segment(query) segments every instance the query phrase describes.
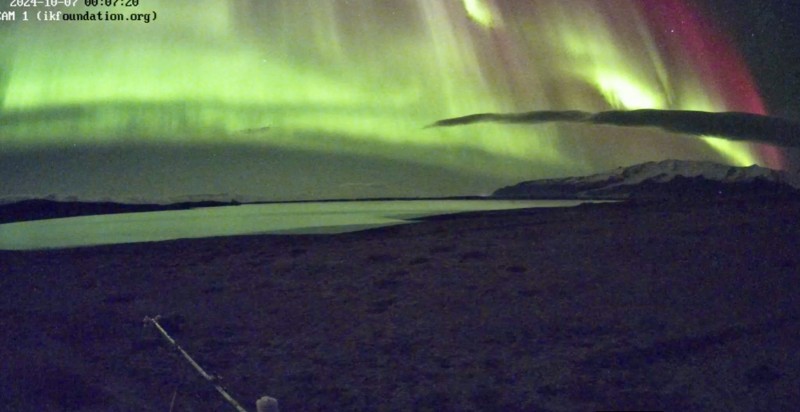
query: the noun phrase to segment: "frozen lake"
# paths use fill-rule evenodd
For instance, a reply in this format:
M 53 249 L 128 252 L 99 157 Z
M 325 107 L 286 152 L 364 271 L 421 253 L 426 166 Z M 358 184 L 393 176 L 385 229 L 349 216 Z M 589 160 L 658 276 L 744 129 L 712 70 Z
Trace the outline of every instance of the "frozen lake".
M 290 234 L 341 233 L 377 227 L 409 223 L 415 218 L 461 212 L 499 210 L 538 207 L 566 207 L 578 205 L 584 201 L 560 200 L 395 200 L 391 201 L 351 201 L 260 204 L 204 208 L 185 210 L 86 216 L 0 224 L 0 250 L 24 250 L 156 241 L 176 239 L 256 234 Z

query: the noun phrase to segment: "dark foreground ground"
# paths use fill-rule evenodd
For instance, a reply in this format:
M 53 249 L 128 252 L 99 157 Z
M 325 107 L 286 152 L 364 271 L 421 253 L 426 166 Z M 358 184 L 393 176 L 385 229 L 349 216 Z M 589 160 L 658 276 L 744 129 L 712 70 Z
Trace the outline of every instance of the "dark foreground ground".
M 566 411 L 616 409 L 755 411 L 794 410 L 800 402 L 800 368 L 799 201 L 732 200 L 698 204 L 598 205 L 568 209 L 487 213 L 435 219 L 424 223 L 344 235 L 239 237 L 33 252 L 0 252 L 0 409 L 11 411 L 168 411 L 175 393 L 174 411 L 224 411 L 233 409 L 168 346 L 153 327 L 142 326 L 145 315 L 164 315 L 164 326 L 203 367 L 222 376 L 222 382 L 250 411 L 261 394 L 279 398 L 282 411 L 429 410 L 488 410 Z

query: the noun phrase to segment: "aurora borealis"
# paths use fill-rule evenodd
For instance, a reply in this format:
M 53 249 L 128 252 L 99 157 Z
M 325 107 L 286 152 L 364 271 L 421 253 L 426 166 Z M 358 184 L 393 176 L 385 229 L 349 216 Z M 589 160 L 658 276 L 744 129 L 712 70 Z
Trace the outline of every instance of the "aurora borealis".
M 3 22 L 0 26 L 0 171 L 5 179 L 0 196 L 57 194 L 96 198 L 105 196 L 153 198 L 183 194 L 232 193 L 279 200 L 352 197 L 469 195 L 487 193 L 500 186 L 527 179 L 584 174 L 645 161 L 672 158 L 785 168 L 787 161 L 781 148 L 709 137 L 701 139 L 663 130 L 622 128 L 608 125 L 549 124 L 532 127 L 485 124 L 459 128 L 423 128 L 436 120 L 477 113 L 578 110 L 588 112 L 648 109 L 768 114 L 759 91 L 739 51 L 713 20 L 684 0 L 528 1 L 474 0 L 327 0 L 200 0 L 189 3 L 161 0 L 142 0 L 135 12 L 158 11 L 156 22 Z

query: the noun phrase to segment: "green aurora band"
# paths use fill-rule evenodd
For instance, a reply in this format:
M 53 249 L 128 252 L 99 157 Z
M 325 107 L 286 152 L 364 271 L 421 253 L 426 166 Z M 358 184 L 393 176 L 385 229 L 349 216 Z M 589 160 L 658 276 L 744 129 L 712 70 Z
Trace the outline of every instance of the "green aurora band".
M 668 109 L 718 111 L 738 109 L 716 85 L 707 83 L 676 47 L 663 47 L 640 4 L 633 0 L 585 1 L 578 7 L 564 0 L 504 2 L 485 0 L 310 1 L 298 0 L 200 0 L 192 1 L 142 0 L 137 12 L 158 11 L 155 22 L 5 22 L 0 25 L 0 154 L 19 156 L 49 147 L 93 150 L 124 144 L 190 146 L 234 145 L 381 160 L 485 177 L 486 181 L 439 189 L 438 195 L 470 194 L 495 188 L 489 185 L 543 177 L 583 174 L 639 162 L 669 158 L 713 160 L 736 165 L 762 164 L 780 168 L 758 152 L 760 146 L 711 138 L 698 139 L 657 130 L 632 130 L 609 126 L 550 124 L 534 128 L 485 124 L 453 129 L 423 129 L 431 121 L 473 113 L 560 110 Z M 391 190 L 380 193 L 355 190 L 342 196 L 394 195 Z M 283 197 L 305 197 L 297 192 Z M 39 189 L 18 189 L 16 194 Z M 0 196 L 16 193 L 8 188 Z

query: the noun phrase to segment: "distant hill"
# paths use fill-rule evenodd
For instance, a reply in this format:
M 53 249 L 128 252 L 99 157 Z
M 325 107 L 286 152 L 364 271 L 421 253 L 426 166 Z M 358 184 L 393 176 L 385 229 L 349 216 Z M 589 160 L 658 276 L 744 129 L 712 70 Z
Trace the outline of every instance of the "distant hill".
M 100 202 L 64 201 L 45 199 L 28 199 L 0 205 L 0 224 L 5 223 L 66 217 L 93 215 L 176 210 L 182 210 L 194 208 L 239 205 L 237 201 L 226 202 L 216 201 L 197 201 L 166 204 L 130 204 L 107 201 Z
M 587 176 L 527 181 L 495 191 L 492 196 L 503 198 L 550 199 L 676 199 L 695 200 L 728 196 L 749 196 L 756 195 L 779 196 L 799 196 L 800 191 L 790 184 L 783 173 L 758 166 L 737 167 L 708 162 L 694 161 L 666 160 L 658 162 L 649 162 L 627 167 L 621 167 L 609 172 Z

